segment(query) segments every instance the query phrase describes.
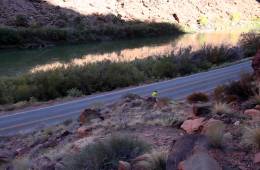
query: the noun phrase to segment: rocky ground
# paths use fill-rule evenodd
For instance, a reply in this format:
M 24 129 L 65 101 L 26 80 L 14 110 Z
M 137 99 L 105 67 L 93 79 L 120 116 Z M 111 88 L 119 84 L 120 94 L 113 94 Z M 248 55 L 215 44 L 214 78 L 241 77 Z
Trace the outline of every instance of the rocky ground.
M 175 166 L 178 162 L 171 162 L 180 154 L 187 154 L 184 148 L 190 147 L 191 151 L 197 146 L 203 144 L 204 148 L 204 142 L 196 135 L 200 133 L 204 134 L 209 130 L 211 134 L 218 133 L 211 129 L 216 128 L 223 124 L 224 128 L 221 134 L 223 133 L 223 144 L 219 147 L 205 147 L 202 153 L 197 149 L 193 156 L 196 161 L 198 155 L 206 158 L 197 161 L 206 161 L 206 166 L 212 166 L 216 163 L 216 168 L 229 169 L 255 170 L 260 168 L 259 164 L 259 152 L 255 159 L 256 149 L 250 149 L 244 146 L 242 142 L 242 128 L 251 121 L 256 119 L 255 115 L 259 115 L 260 111 L 250 112 L 245 114 L 241 112 L 233 116 L 229 117 L 214 115 L 209 112 L 209 107 L 213 107 L 210 103 L 198 104 L 192 105 L 180 102 L 176 103 L 167 99 L 161 99 L 157 102 L 134 95 L 128 95 L 118 102 L 108 106 L 88 108 L 83 112 L 77 121 L 67 121 L 62 124 L 29 134 L 10 137 L 2 137 L 0 149 L 0 161 L 6 165 L 10 169 L 18 169 L 22 166 L 29 166 L 36 169 L 63 169 L 63 155 L 69 153 L 73 154 L 78 152 L 85 146 L 96 141 L 101 140 L 112 134 L 127 134 L 135 136 L 143 140 L 152 145 L 153 149 L 160 152 L 164 151 L 170 154 L 167 163 L 170 166 Z M 192 144 L 185 144 L 186 140 L 199 141 Z M 188 158 L 186 164 L 184 160 L 184 166 L 191 166 Z
M 255 21 L 259 20 L 260 7 L 258 2 L 255 0 L 237 0 L 233 1 L 221 0 L 177 0 L 173 1 L 167 0 L 156 0 L 152 1 L 148 0 L 140 0 L 136 1 L 130 0 L 101 0 L 97 1 L 93 0 L 34 0 L 0 0 L 0 25 L 15 26 L 19 25 L 19 17 L 17 22 L 17 16 L 21 15 L 26 17 L 32 27 L 41 26 L 72 27 L 80 21 L 79 17 L 83 17 L 83 22 L 89 26 L 99 26 L 103 24 L 112 24 L 116 17 L 128 21 L 138 20 L 146 22 L 164 22 L 177 23 L 192 30 L 225 30 L 230 27 L 233 31 L 233 27 L 239 27 L 248 25 L 251 21 Z M 198 20 L 203 23 L 198 24 Z

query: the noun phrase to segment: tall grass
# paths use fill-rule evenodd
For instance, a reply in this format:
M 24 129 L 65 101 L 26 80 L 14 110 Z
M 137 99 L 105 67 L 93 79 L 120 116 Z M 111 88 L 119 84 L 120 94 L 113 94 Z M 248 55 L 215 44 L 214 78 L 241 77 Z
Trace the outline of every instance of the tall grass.
M 71 66 L 58 68 L 44 72 L 29 73 L 27 74 L 15 77 L 0 78 L 0 104 L 15 103 L 19 101 L 28 101 L 32 97 L 39 101 L 44 101 L 67 96 L 71 91 L 71 89 L 76 89 L 80 94 L 87 95 L 95 92 L 99 92 L 111 90 L 122 87 L 126 87 L 131 85 L 135 85 L 149 81 L 154 81 L 162 79 L 167 79 L 190 74 L 202 70 L 206 70 L 210 68 L 214 65 L 219 65 L 225 62 L 230 62 L 241 59 L 243 57 L 237 54 L 237 49 L 222 46 L 220 47 L 206 46 L 198 51 L 192 52 L 191 48 L 181 49 L 178 53 L 162 56 L 155 56 L 144 59 L 140 59 L 129 62 L 121 62 L 117 63 L 108 61 L 99 62 L 82 66 Z

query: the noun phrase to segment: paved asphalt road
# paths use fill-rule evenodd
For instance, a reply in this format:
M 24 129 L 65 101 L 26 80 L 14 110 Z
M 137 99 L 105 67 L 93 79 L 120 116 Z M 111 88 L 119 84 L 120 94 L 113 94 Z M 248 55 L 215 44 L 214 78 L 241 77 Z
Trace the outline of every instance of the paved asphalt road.
M 6 114 L 0 117 L 0 136 L 9 135 L 23 132 L 27 132 L 33 130 L 46 126 L 55 124 L 71 118 L 76 118 L 80 113 L 83 109 L 94 103 L 108 103 L 113 102 L 117 100 L 123 95 L 129 93 L 133 93 L 138 94 L 142 96 L 146 96 L 150 95 L 153 90 L 158 90 L 159 96 L 164 97 L 169 97 L 176 100 L 179 99 L 184 99 L 188 95 L 194 92 L 199 91 L 204 92 L 208 92 L 218 85 L 222 84 L 227 83 L 233 80 L 238 80 L 241 74 L 251 72 L 250 61 L 246 61 L 238 64 L 222 68 L 200 73 L 165 81 L 150 84 L 141 86 L 128 88 L 95 95 L 91 95 L 84 98 L 72 101 L 45 107 L 28 110 L 21 111 L 14 113 Z

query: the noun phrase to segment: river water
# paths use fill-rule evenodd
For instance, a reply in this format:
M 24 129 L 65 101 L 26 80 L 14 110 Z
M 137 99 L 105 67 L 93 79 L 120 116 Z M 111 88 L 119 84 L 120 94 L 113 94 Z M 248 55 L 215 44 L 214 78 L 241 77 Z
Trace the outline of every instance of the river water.
M 199 34 L 188 34 L 178 37 L 168 37 L 152 38 L 118 41 L 97 43 L 78 45 L 72 45 L 60 46 L 44 49 L 25 50 L 17 49 L 0 50 L 0 76 L 12 76 L 30 72 L 43 71 L 66 65 L 80 65 L 95 62 L 106 60 L 116 61 L 130 61 L 139 58 L 145 58 L 156 55 L 166 55 L 181 48 L 184 48 L 190 46 L 195 50 L 206 44 L 219 45 L 223 44 L 236 45 L 239 39 L 240 33 L 203 33 Z

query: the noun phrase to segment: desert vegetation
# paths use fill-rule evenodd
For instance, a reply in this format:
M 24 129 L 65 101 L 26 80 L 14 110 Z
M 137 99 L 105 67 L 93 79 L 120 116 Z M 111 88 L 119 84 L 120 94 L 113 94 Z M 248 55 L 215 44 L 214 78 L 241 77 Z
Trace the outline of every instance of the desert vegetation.
M 136 85 L 142 83 L 172 78 L 198 72 L 202 70 L 206 70 L 224 63 L 231 62 L 242 59 L 243 57 L 237 48 L 230 48 L 227 46 L 223 46 L 217 47 L 208 45 L 197 51 L 192 51 L 192 48 L 181 49 L 176 53 L 165 56 L 152 56 L 146 59 L 139 59 L 129 62 L 118 62 L 118 63 L 107 61 L 99 62 L 82 66 L 72 66 L 57 68 L 44 72 L 36 72 L 14 77 L 2 77 L 0 80 L 0 104 L 15 103 L 21 101 L 28 101 L 33 98 L 39 101 L 43 101 L 68 96 L 76 96 L 92 94 L 92 93 L 112 90 L 120 87 L 124 87 L 132 85 Z
M 135 158 L 145 153 L 149 152 L 150 146 L 144 142 L 140 140 L 135 137 L 123 136 L 113 136 L 103 141 L 95 143 L 87 146 L 81 150 L 81 151 L 78 155 L 68 156 L 66 165 L 66 169 L 70 170 L 73 169 L 81 170 L 85 169 L 90 170 L 106 170 L 117 169 L 119 161 L 130 161 Z

